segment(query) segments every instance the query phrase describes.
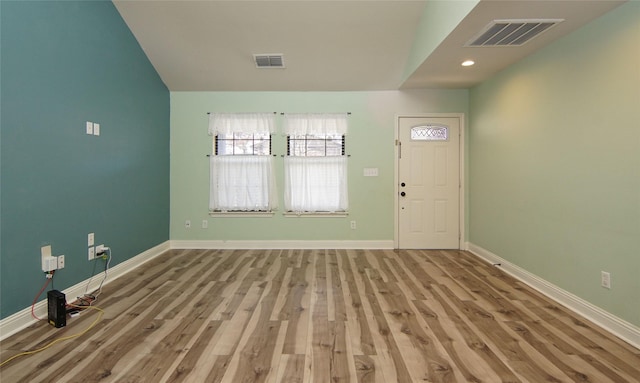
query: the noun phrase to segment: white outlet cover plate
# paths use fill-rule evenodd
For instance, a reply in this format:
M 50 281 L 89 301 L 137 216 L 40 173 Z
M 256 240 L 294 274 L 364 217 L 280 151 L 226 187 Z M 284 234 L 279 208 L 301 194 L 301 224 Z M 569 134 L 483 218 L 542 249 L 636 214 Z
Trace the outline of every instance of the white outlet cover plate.
M 41 258 L 50 257 L 52 253 L 51 249 L 51 245 L 41 246 Z
M 377 177 L 378 175 L 378 168 L 364 168 L 363 175 L 367 177 Z
M 46 272 L 49 271 L 48 260 L 48 259 L 52 257 L 51 255 L 52 251 L 51 249 L 51 245 L 46 245 L 41 247 L 41 269 Z

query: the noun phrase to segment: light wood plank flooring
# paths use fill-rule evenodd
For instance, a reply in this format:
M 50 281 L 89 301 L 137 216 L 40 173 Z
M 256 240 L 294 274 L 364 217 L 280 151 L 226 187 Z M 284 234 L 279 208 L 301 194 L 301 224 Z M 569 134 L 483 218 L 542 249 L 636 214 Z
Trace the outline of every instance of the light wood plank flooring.
M 468 253 L 459 251 L 323 250 L 172 250 L 107 285 L 96 304 L 106 312 L 96 326 L 81 337 L 60 343 L 40 353 L 17 358 L 0 369 L 1 382 L 292 382 L 332 383 L 337 382 L 595 382 L 640 382 L 640 351 L 586 321 Z M 99 314 L 87 311 L 69 321 L 67 328 L 55 329 L 44 322 L 36 324 L 3 342 L 0 356 L 3 361 L 19 352 L 36 349 L 56 339 L 83 331 Z

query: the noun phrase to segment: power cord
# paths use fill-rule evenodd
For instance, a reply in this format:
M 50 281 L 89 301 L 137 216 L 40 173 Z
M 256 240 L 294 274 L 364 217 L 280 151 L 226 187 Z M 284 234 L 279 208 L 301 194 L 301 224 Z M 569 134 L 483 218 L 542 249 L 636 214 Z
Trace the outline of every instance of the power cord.
M 96 254 L 96 257 L 102 257 L 106 261 L 105 266 L 104 272 L 104 276 L 100 284 L 98 289 L 91 293 L 87 293 L 92 280 L 95 275 L 95 262 L 93 268 L 92 275 L 86 285 L 85 292 L 83 297 L 76 297 L 80 301 L 89 301 L 89 305 L 90 305 L 97 300 L 97 296 L 101 294 L 103 285 L 107 278 L 110 265 L 112 257 L 111 254 L 111 250 L 109 247 L 105 247 L 100 252 Z
M 44 346 L 38 349 L 17 354 L 0 363 L 0 368 L 19 357 L 35 354 L 45 350 L 60 342 L 76 338 L 85 334 L 94 327 L 102 318 L 105 311 L 98 307 L 92 305 L 101 293 L 103 285 L 108 276 L 108 272 L 112 257 L 110 247 L 106 247 L 99 253 L 95 256 L 101 256 L 106 262 L 104 272 L 104 276 L 95 294 L 87 294 L 90 282 L 95 273 L 95 263 L 94 270 L 85 290 L 84 297 L 78 297 L 79 304 L 66 304 L 66 308 L 75 308 L 81 310 L 87 309 L 87 308 L 99 311 L 98 317 L 86 329 L 79 333 L 55 340 Z M 31 309 L 31 313 L 34 318 L 40 321 L 45 320 L 36 316 L 34 310 L 35 304 L 42 293 L 53 279 L 54 270 L 47 274 L 46 281 L 34 299 Z
M 102 294 L 102 287 L 109 274 L 109 268 L 111 265 L 111 248 L 106 247 L 99 253 L 95 256 L 101 256 L 106 262 L 104 266 L 104 275 L 96 294 L 87 294 L 91 280 L 94 276 L 95 272 L 95 265 L 85 291 L 84 297 L 78 297 L 79 306 L 70 302 L 66 304 L 66 308 L 75 308 L 81 310 L 87 309 L 97 310 L 99 313 L 98 317 L 85 329 L 81 332 L 58 339 L 57 339 L 38 349 L 19 353 L 0 363 L 0 368 L 13 360 L 22 356 L 32 355 L 43 351 L 58 343 L 62 342 L 82 336 L 97 325 L 104 315 L 104 310 L 98 307 L 91 305 L 98 299 L 98 295 Z M 54 270 L 47 274 L 46 281 L 34 299 L 31 308 L 31 315 L 36 319 L 40 321 L 45 320 L 37 317 L 34 310 L 36 302 L 42 293 L 53 280 Z
M 102 318 L 104 314 L 104 310 L 100 308 L 93 306 L 84 306 L 83 308 L 89 308 L 98 311 L 99 313 L 98 317 L 91 323 L 91 325 L 81 332 L 55 340 L 44 346 L 38 349 L 17 354 L 0 363 L 0 367 L 2 367 L 13 360 L 19 357 L 24 356 L 35 354 L 45 350 L 58 343 L 61 342 L 79 337 L 85 334 L 90 330 L 97 325 L 97 324 Z
M 93 294 L 94 300 L 92 303 L 96 300 L 97 300 L 99 295 L 102 293 L 102 287 L 108 276 L 108 272 L 110 265 L 112 257 L 111 254 L 111 250 L 109 247 L 105 247 L 103 252 L 98 254 L 98 255 L 102 255 L 103 259 L 107 256 L 106 260 L 104 272 L 104 276 L 101 282 L 97 291 L 98 292 Z
M 43 319 L 38 317 L 35 313 L 34 308 L 35 310 L 35 305 L 38 299 L 51 281 L 52 283 L 53 279 L 54 271 L 50 271 L 52 272 L 47 273 L 46 280 L 44 284 L 36 296 L 35 296 L 31 306 L 31 314 L 33 318 L 39 321 L 45 320 Z

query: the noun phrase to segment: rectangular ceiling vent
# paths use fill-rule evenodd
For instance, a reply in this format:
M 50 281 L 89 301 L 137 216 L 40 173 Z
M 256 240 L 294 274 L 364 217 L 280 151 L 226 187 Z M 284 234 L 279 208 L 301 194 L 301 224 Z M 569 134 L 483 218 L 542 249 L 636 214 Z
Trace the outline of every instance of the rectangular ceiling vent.
M 254 59 L 257 68 L 284 68 L 284 60 L 282 54 L 254 54 Z
M 563 21 L 563 19 L 518 19 L 514 20 L 494 20 L 464 46 L 477 47 L 514 46 L 520 46 L 557 24 Z

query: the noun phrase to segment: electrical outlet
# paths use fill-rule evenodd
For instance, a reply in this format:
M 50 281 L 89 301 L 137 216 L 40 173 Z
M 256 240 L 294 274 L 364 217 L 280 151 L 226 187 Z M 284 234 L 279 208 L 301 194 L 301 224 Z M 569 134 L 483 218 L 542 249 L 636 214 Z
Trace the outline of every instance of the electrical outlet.
M 353 220 L 351 221 L 350 222 L 350 227 L 351 229 L 355 229 L 357 228 L 356 223 L 356 222 L 357 221 Z
M 185 223 L 185 228 L 189 229 L 190 227 L 191 229 L 191 222 L 190 220 L 186 220 Z
M 88 250 L 88 260 L 90 261 L 95 259 L 95 247 L 91 246 Z
M 611 276 L 609 272 L 601 271 L 601 286 L 605 288 L 610 289 L 611 287 Z
M 202 221 L 202 229 L 207 229 L 208 227 L 208 219 L 207 221 L 206 219 Z
M 95 255 L 97 256 L 101 256 L 102 254 L 100 253 L 104 253 L 105 249 L 106 248 L 104 244 L 100 244 L 102 245 L 97 245 L 95 248 Z
M 65 256 L 63 255 L 61 255 L 57 257 L 57 269 L 63 269 L 65 266 Z

